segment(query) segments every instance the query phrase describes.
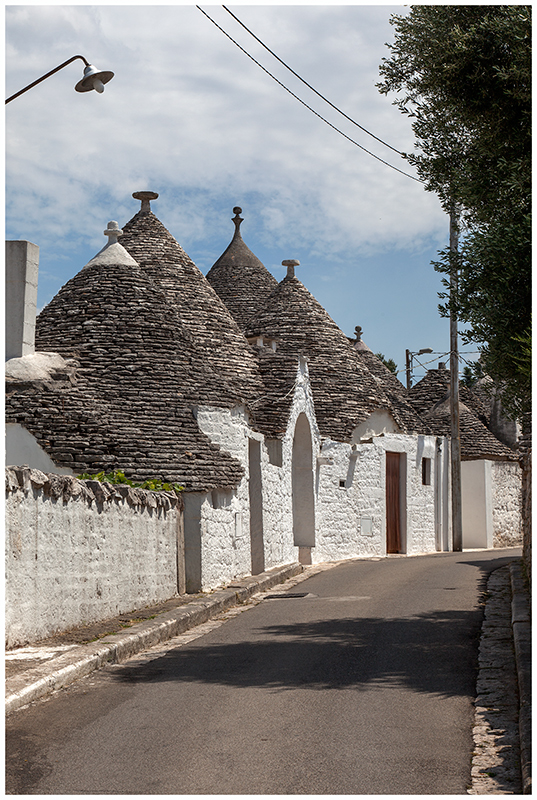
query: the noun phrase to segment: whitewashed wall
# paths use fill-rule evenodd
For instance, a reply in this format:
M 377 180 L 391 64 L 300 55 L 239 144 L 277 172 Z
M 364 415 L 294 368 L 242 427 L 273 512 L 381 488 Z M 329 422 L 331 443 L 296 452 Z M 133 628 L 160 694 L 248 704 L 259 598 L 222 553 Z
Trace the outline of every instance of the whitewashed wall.
M 212 441 L 231 453 L 244 466 L 245 476 L 237 489 L 227 495 L 211 493 L 198 500 L 202 505 L 195 511 L 199 521 L 201 544 L 200 588 L 208 590 L 251 572 L 248 441 L 250 437 L 261 442 L 261 467 L 264 564 L 265 569 L 299 560 L 299 548 L 294 545 L 293 526 L 292 467 L 295 426 L 300 414 L 305 414 L 310 424 L 312 449 L 315 513 L 315 545 L 311 550 L 312 563 L 364 556 L 384 556 L 386 552 L 386 499 L 385 474 L 386 450 L 405 454 L 404 481 L 406 505 L 403 517 L 403 552 L 411 555 L 450 548 L 450 539 L 445 512 L 449 505 L 449 480 L 446 472 L 447 442 L 432 436 L 412 436 L 390 432 L 382 417 L 384 435 L 373 435 L 368 443 L 345 444 L 321 438 L 316 421 L 306 361 L 299 360 L 295 389 L 286 431 L 282 441 L 281 466 L 276 466 L 269 457 L 270 443 L 252 429 L 244 409 L 225 410 L 208 407 L 198 407 L 196 417 L 199 427 Z M 431 479 L 429 485 L 422 485 L 422 461 L 424 457 L 431 460 Z M 445 446 L 443 455 L 437 447 L 437 443 Z
M 222 491 L 212 491 L 203 498 L 199 512 L 201 560 L 200 588 L 205 591 L 251 573 L 248 504 L 248 426 L 244 408 L 240 407 L 231 410 L 200 406 L 195 413 L 199 428 L 216 444 L 229 453 L 245 467 L 245 476 L 237 488 L 228 492 Z
M 195 413 L 198 426 L 210 439 L 232 455 L 244 466 L 245 475 L 237 489 L 230 492 L 210 492 L 202 499 L 199 513 L 201 544 L 201 588 L 206 591 L 251 573 L 251 561 L 248 442 L 251 438 L 261 443 L 261 470 L 264 566 L 265 570 L 298 560 L 298 548 L 293 545 L 293 525 L 291 473 L 293 438 L 296 421 L 301 412 L 307 414 L 313 433 L 313 447 L 318 449 L 318 434 L 306 362 L 298 363 L 295 389 L 286 433 L 281 444 L 282 454 L 282 467 L 270 462 L 269 447 L 262 434 L 252 430 L 247 413 L 240 407 L 230 410 L 199 406 Z
M 385 455 L 387 451 L 406 454 L 406 513 L 403 528 L 403 551 L 409 554 L 432 552 L 442 548 L 437 532 L 435 501 L 435 482 L 439 477 L 443 486 L 442 476 L 436 475 L 436 436 L 409 436 L 401 434 L 386 434 L 372 437 L 372 442 L 352 445 L 327 441 L 323 443 L 317 466 L 317 544 L 314 555 L 315 562 L 359 556 L 382 556 L 386 554 L 386 512 Z M 422 485 L 422 457 L 431 458 L 431 485 Z
M 27 468 L 6 469 L 6 586 L 6 640 L 8 648 L 33 642 L 75 626 L 104 619 L 168 599 L 177 594 L 181 577 L 181 567 L 178 575 L 178 555 L 181 551 L 181 522 L 177 499 L 172 494 L 115 487 L 93 481 L 80 481 L 72 477 L 47 474 Z
M 486 460 L 462 461 L 461 468 L 463 539 L 463 547 L 491 548 L 496 547 L 522 546 L 522 497 L 521 490 L 522 472 L 518 463 Z
M 518 463 L 510 462 L 492 461 L 491 466 L 492 497 L 493 539 L 494 547 L 503 547 L 522 546 L 522 470 Z

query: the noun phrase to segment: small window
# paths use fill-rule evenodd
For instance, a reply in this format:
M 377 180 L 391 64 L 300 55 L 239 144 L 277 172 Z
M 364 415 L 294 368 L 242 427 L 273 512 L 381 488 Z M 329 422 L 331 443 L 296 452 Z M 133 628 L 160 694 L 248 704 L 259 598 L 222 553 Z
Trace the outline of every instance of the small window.
M 422 485 L 431 485 L 431 458 L 422 458 Z
M 346 486 L 346 481 L 345 479 L 341 479 L 340 478 L 339 483 L 340 488 L 345 488 Z

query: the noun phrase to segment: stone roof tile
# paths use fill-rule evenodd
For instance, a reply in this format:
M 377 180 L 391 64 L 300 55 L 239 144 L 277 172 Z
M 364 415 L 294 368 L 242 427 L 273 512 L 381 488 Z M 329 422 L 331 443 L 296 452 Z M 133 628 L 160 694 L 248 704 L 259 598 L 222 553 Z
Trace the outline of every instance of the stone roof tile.
M 245 244 L 240 233 L 240 225 L 243 220 L 239 215 L 243 212 L 240 207 L 234 207 L 234 214 L 235 231 L 232 241 L 207 274 L 207 279 L 232 314 L 241 329 L 245 328 L 248 322 L 264 304 L 273 290 L 277 287 L 278 282 Z
M 462 401 L 459 405 L 460 433 L 461 459 L 465 461 L 482 459 L 493 460 L 502 460 L 517 461 L 516 453 L 497 439 Z M 451 437 L 451 418 L 449 397 L 438 403 L 425 415 L 436 435 Z
M 219 406 L 227 388 L 200 351 L 195 338 L 157 284 L 138 266 L 95 258 L 67 283 L 39 315 L 36 326 L 36 349 L 56 353 L 78 362 L 78 367 L 66 381 L 37 382 L 32 384 L 9 381 L 6 405 L 6 420 L 24 425 L 56 463 L 78 472 L 122 469 L 126 475 L 139 480 L 157 478 L 179 482 L 189 489 L 198 490 L 237 485 L 244 473 L 240 463 L 211 443 L 197 426 L 191 408 L 202 397 L 207 404 Z
M 450 369 L 430 369 L 424 377 L 408 391 L 408 401 L 418 413 L 423 414 L 427 412 L 437 403 L 446 398 L 450 390 Z M 488 424 L 490 415 L 481 397 L 474 391 L 463 385 L 459 384 L 459 392 L 460 398 L 465 404 L 478 418 L 484 425 Z
M 278 341 L 276 352 L 266 348 L 259 349 L 259 361 L 267 396 L 257 404 L 253 413 L 257 424 L 271 435 L 278 436 L 284 431 L 292 399 L 292 391 L 296 377 L 298 356 L 304 356 L 307 360 L 317 420 L 321 434 L 337 441 L 349 441 L 355 427 L 366 419 L 377 409 L 387 409 L 403 431 L 408 432 L 410 423 L 425 427 L 411 410 L 404 411 L 399 403 L 391 403 L 379 380 L 375 379 L 359 355 L 349 343 L 347 338 L 319 303 L 293 274 L 290 267 L 290 273 L 271 294 L 265 306 L 246 326 L 245 334 L 248 338 L 265 337 Z
M 431 433 L 430 428 L 413 406 L 409 403 L 406 388 L 379 358 L 361 340 L 358 344 L 363 347 L 354 347 L 360 358 L 366 365 L 370 372 L 382 387 L 390 402 L 392 413 L 398 414 L 403 421 L 401 427 L 409 432 L 420 433 Z
M 151 210 L 142 208 L 123 228 L 121 244 L 138 263 L 143 271 L 161 288 L 183 324 L 192 334 L 199 355 L 203 357 L 215 372 L 221 375 L 225 389 L 216 405 L 230 407 L 238 403 L 248 403 L 263 393 L 263 388 L 256 361 L 230 312 L 192 260 Z M 214 400 L 201 390 L 199 403 L 212 404 Z

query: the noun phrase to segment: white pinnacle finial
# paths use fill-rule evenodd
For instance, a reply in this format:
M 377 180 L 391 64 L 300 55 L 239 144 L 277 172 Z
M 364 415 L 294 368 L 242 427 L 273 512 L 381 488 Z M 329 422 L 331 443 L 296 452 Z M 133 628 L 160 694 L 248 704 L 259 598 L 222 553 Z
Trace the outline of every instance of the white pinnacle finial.
M 119 227 L 117 221 L 110 221 L 107 226 L 107 229 L 103 233 L 109 238 L 108 245 L 118 243 L 118 237 L 124 233 Z
M 287 278 L 296 276 L 294 270 L 295 266 L 299 266 L 300 262 L 295 259 L 290 260 L 286 260 L 282 261 L 282 265 L 287 267 Z

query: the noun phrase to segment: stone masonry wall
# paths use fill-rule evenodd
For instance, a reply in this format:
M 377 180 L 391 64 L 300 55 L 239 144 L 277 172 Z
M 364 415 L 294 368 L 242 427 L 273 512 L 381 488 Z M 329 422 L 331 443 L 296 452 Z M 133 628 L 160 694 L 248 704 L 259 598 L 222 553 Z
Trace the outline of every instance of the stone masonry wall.
M 56 633 L 87 623 L 97 621 L 168 599 L 178 592 L 178 550 L 181 546 L 182 499 L 172 493 L 148 491 L 45 473 L 33 469 L 8 467 L 6 471 L 6 646 L 10 648 L 38 641 Z
M 410 554 L 436 551 L 435 522 L 435 438 L 430 436 L 388 435 L 374 438 L 372 443 L 352 445 L 324 440 L 317 469 L 318 533 L 315 561 L 348 558 L 360 556 L 386 556 L 386 521 L 385 454 L 387 450 L 404 453 L 406 464 L 406 532 L 403 536 L 403 552 Z M 423 486 L 421 463 L 422 457 L 431 458 L 431 483 Z
M 493 530 L 493 547 L 510 547 L 522 545 L 522 471 L 518 463 L 495 461 L 492 465 Z
M 260 441 L 264 567 L 268 569 L 296 561 L 298 557 L 298 549 L 293 542 L 292 486 L 291 481 L 293 438 L 296 421 L 301 412 L 307 415 L 312 431 L 312 447 L 316 458 L 318 434 L 306 365 L 297 359 L 296 381 L 285 435 L 281 444 L 282 466 L 271 463 L 267 443 L 263 435 L 252 429 L 246 412 L 240 406 L 230 410 L 200 405 L 196 410 L 196 420 L 199 427 L 210 440 L 228 452 L 244 466 L 245 476 L 237 488 L 229 492 L 211 492 L 201 506 L 202 588 L 208 590 L 251 573 L 250 501 L 249 496 L 249 439 Z

